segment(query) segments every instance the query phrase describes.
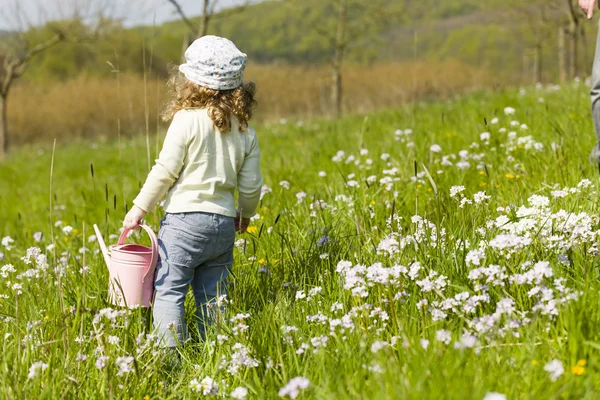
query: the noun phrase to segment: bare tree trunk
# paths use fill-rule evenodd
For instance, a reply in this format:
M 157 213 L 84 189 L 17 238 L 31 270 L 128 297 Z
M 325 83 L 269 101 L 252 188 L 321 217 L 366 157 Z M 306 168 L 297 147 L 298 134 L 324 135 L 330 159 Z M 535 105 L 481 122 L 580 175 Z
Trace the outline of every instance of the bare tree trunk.
M 529 77 L 530 79 L 529 72 L 529 55 L 527 54 L 527 50 L 524 50 L 522 57 L 522 69 L 521 78 L 523 82 L 529 82 Z
M 332 100 L 334 115 L 337 118 L 341 116 L 342 110 L 342 75 L 341 71 L 346 43 L 345 40 L 345 30 L 346 20 L 347 4 L 346 0 L 340 0 L 339 5 L 339 10 L 336 34 L 335 52 L 333 62 L 332 85 Z
M 6 106 L 7 106 L 7 93 L 2 93 L 4 94 L 0 94 L 0 160 L 4 159 L 7 153 L 8 149 L 8 127 Z
M 210 0 L 204 0 L 203 3 L 203 10 L 197 37 L 198 38 L 202 37 L 206 35 L 208 30 L 208 26 L 210 15 L 209 8 L 209 4 Z
M 182 48 L 180 58 L 181 63 L 185 63 L 185 52 L 191 43 L 193 39 L 191 34 L 189 32 L 185 32 L 183 35 L 182 42 Z
M 567 78 L 566 64 L 565 53 L 565 27 L 559 27 L 558 36 L 558 58 L 559 78 L 560 82 L 565 82 Z
M 197 33 L 194 37 L 193 29 L 189 32 L 184 33 L 182 43 L 181 57 L 181 62 L 184 63 L 185 61 L 185 52 L 192 42 L 198 38 L 205 36 L 207 34 L 209 21 L 210 21 L 211 13 L 209 9 L 210 4 L 210 0 L 203 0 L 203 11 L 201 17 L 200 24 Z
M 578 50 L 579 34 L 578 24 L 574 21 L 571 21 L 570 31 L 571 37 L 570 57 L 571 71 L 572 73 L 571 78 L 575 78 L 575 77 L 579 76 Z
M 533 72 L 534 84 L 542 82 L 542 46 L 543 45 L 539 44 L 535 46 L 534 51 L 534 59 Z
M 580 26 L 580 32 L 583 50 L 583 61 L 585 68 L 584 74 L 587 76 L 588 67 L 586 66 L 592 66 L 591 62 L 588 62 L 589 53 L 588 44 L 587 38 L 584 25 L 582 23 Z

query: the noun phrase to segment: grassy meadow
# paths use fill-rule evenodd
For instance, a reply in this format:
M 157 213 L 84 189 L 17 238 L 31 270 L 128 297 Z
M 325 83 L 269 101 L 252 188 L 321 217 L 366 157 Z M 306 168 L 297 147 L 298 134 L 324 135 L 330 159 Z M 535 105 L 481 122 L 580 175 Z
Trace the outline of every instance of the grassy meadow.
M 8 399 L 100 398 L 131 399 L 243 398 L 354 399 L 502 399 L 594 399 L 600 397 L 600 307 L 598 173 L 587 161 L 594 139 L 586 84 L 572 83 L 562 87 L 547 86 L 495 93 L 483 92 L 435 103 L 416 103 L 367 115 L 351 115 L 340 120 L 302 119 L 257 124 L 266 184 L 258 213 L 247 234 L 239 235 L 226 313 L 204 342 L 194 340 L 181 348 L 182 364 L 174 367 L 164 355 L 151 331 L 148 310 L 118 310 L 107 302 L 107 272 L 91 227 L 99 223 L 107 242 L 114 243 L 125 214 L 160 147 L 163 132 L 119 140 L 75 141 L 52 146 L 30 144 L 14 150 L 0 166 L 0 334 L 4 338 L 0 355 L 0 397 Z M 162 211 L 158 210 L 145 220 L 157 230 Z M 192 330 L 193 300 L 190 292 L 186 305 Z M 145 236 L 136 234 L 131 240 L 147 243 Z

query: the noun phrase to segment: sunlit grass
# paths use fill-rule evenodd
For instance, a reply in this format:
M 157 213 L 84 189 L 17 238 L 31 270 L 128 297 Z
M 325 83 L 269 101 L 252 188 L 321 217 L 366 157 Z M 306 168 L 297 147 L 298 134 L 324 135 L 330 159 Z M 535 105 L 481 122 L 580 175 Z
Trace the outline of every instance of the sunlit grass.
M 483 399 L 488 392 L 504 393 L 509 399 L 598 398 L 599 338 L 597 234 L 598 175 L 586 158 L 594 141 L 586 88 L 580 83 L 559 89 L 548 88 L 461 97 L 449 102 L 417 104 L 364 116 L 351 116 L 339 121 L 307 120 L 257 126 L 261 148 L 263 175 L 268 186 L 248 233 L 239 237 L 226 319 L 210 332 L 206 342 L 193 341 L 182 348 L 182 366 L 173 366 L 149 337 L 150 313 L 139 309 L 122 316 L 107 310 L 107 273 L 90 225 L 99 224 L 108 242 L 113 243 L 126 210 L 148 172 L 144 137 L 124 141 L 120 153 L 116 142 L 77 142 L 57 146 L 53 170 L 52 221 L 49 216 L 51 148 L 32 146 L 15 151 L 0 167 L 0 237 L 11 237 L 0 245 L 1 265 L 13 265 L 2 270 L 0 334 L 4 337 L 0 359 L 0 392 L 4 398 L 196 398 L 214 389 L 207 377 L 217 383 L 219 396 L 227 397 L 237 386 L 248 389 L 248 398 L 275 398 L 291 379 L 305 376 L 311 383 L 299 391 L 299 398 L 422 398 Z M 529 286 L 507 282 L 502 286 L 487 282 L 490 302 L 479 305 L 473 315 L 463 305 L 440 320 L 433 317 L 432 303 L 462 292 L 480 293 L 470 276 L 479 242 L 487 243 L 479 266 L 501 265 L 509 276 L 526 272 L 525 262 L 547 261 L 554 276 L 538 286 L 551 286 L 554 278 L 562 278 L 575 297 L 556 306 L 559 315 L 552 317 L 531 311 L 538 301 Z M 504 229 L 486 224 L 502 215 L 518 223 L 517 211 L 533 194 L 550 198 L 547 216 L 560 211 L 589 214 L 591 223 L 583 238 L 568 236 L 569 248 L 551 248 L 545 234 L 573 233 L 565 222 L 546 225 L 543 216 L 527 231 L 533 242 L 511 255 L 490 244 Z M 501 335 L 497 331 L 508 319 L 499 320 L 491 331 L 470 337 L 470 320 L 494 313 L 500 299 L 512 299 L 516 311 L 529 310 L 530 321 Z M 347 268 L 363 265 L 368 268 L 379 262 L 382 269 L 421 266 L 417 280 L 403 272 L 397 282 L 376 283 L 376 276 L 363 277 L 367 297 L 360 297 L 361 285 L 348 280 Z M 444 286 L 425 292 L 432 271 L 447 278 Z M 552 360 L 558 360 L 565 371 L 552 381 L 550 372 Z M 48 268 L 36 252 L 22 261 L 29 247 L 38 247 L 47 257 Z M 157 230 L 161 210 L 146 219 Z M 193 301 L 191 295 L 186 306 L 192 330 Z M 579 188 L 563 197 L 551 193 L 566 188 Z M 591 181 L 590 188 L 579 185 L 584 178 Z M 32 268 L 32 277 L 16 276 Z M 429 221 L 420 226 L 415 214 Z M 484 190 L 489 199 L 474 196 Z M 517 311 L 511 318 L 523 322 Z M 142 235 L 130 239 L 146 241 Z

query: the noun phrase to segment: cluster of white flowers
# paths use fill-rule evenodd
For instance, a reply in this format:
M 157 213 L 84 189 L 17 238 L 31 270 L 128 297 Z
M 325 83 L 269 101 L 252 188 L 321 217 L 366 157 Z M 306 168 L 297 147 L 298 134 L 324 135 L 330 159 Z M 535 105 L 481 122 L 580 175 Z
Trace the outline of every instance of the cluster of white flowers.
M 34 378 L 40 374 L 42 372 L 48 368 L 48 364 L 45 363 L 41 361 L 39 361 L 32 364 L 29 370 L 28 376 L 28 380 Z
M 125 356 L 121 357 L 117 357 L 117 358 L 115 362 L 118 370 L 117 373 L 118 376 L 129 373 L 134 371 L 132 364 L 134 360 L 135 359 L 131 356 Z
M 192 379 L 189 384 L 190 389 L 197 393 L 201 393 L 205 396 L 217 396 L 219 392 L 219 388 L 217 383 L 210 377 L 207 376 L 199 382 L 196 378 Z
M 246 313 L 240 313 L 233 316 L 230 320 L 230 322 L 236 324 L 232 327 L 232 331 L 235 336 L 243 334 L 247 331 L 249 327 L 246 323 L 246 319 L 250 318 L 250 314 Z
M 299 395 L 301 390 L 307 389 L 310 385 L 310 381 L 304 377 L 295 377 L 288 382 L 278 393 L 279 397 L 283 397 L 287 396 L 294 399 Z
M 564 368 L 562 362 L 559 360 L 555 359 L 550 361 L 544 366 L 544 371 L 548 372 L 549 376 L 552 381 L 556 381 L 564 372 Z
M 233 375 L 237 375 L 241 367 L 250 368 L 254 368 L 259 366 L 259 361 L 251 356 L 249 349 L 240 343 L 236 343 L 232 348 L 233 352 L 229 361 L 226 361 L 220 365 L 227 368 L 227 372 Z
M 463 208 L 467 205 L 471 205 L 473 204 L 478 205 L 485 204 L 487 200 L 491 199 L 491 196 L 487 195 L 485 191 L 480 191 L 474 194 L 472 199 L 465 196 L 463 192 L 466 189 L 462 186 L 453 186 L 450 190 L 450 197 L 454 199 L 459 202 L 459 207 Z
M 118 325 L 124 326 L 129 322 L 127 317 L 130 311 L 124 309 L 122 310 L 118 310 L 110 308 L 105 308 L 98 311 L 98 313 L 94 316 L 93 320 L 93 324 L 97 326 L 100 330 L 104 325 L 105 322 L 109 322 L 112 327 L 116 327 Z
M 14 240 L 9 236 L 4 236 L 0 241 L 0 242 L 4 248 L 8 251 L 10 251 L 13 247 Z

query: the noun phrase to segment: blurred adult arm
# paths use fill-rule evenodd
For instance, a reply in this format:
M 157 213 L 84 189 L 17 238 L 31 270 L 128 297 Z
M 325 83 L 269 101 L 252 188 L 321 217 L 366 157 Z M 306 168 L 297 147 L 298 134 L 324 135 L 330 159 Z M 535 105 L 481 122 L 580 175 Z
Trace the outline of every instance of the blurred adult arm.
M 588 19 L 592 19 L 594 11 L 596 4 L 598 4 L 599 9 L 600 7 L 600 3 L 596 0 L 579 0 L 579 6 L 581 10 L 585 13 Z

